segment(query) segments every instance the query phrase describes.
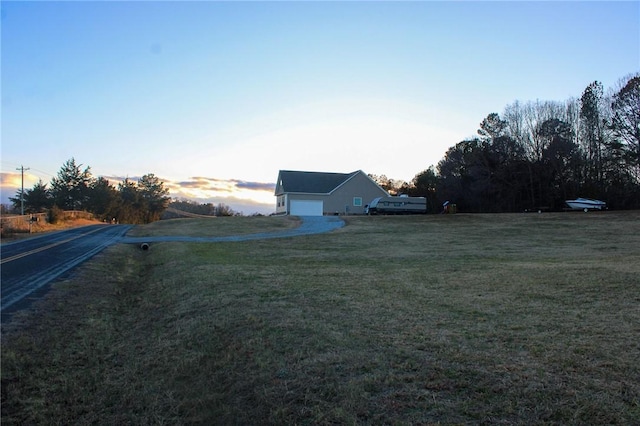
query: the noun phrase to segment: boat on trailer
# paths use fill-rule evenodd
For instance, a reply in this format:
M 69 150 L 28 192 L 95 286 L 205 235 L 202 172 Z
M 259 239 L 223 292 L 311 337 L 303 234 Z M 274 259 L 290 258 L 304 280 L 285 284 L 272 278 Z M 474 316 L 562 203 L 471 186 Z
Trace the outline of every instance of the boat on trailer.
M 581 210 L 585 211 L 594 210 L 602 210 L 606 209 L 606 203 L 600 200 L 591 199 L 587 198 L 578 198 L 573 200 L 566 200 L 565 202 L 569 207 L 570 209 L 575 210 Z

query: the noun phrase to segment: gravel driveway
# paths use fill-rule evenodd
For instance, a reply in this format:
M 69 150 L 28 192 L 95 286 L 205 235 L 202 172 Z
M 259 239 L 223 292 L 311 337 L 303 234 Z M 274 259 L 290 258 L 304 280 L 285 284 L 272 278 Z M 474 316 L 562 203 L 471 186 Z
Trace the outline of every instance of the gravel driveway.
M 301 224 L 298 228 L 279 231 L 242 235 L 238 236 L 214 237 L 197 237 L 175 236 L 134 237 L 124 237 L 118 242 L 136 244 L 162 242 L 219 242 L 242 241 L 265 239 L 280 238 L 317 234 L 329 232 L 342 227 L 345 225 L 344 221 L 338 217 L 334 216 L 301 216 Z

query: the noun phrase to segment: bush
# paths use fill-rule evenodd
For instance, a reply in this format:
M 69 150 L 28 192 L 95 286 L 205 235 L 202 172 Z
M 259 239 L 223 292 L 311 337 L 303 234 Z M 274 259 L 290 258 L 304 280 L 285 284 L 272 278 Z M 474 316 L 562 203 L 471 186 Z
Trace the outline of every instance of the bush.
M 55 224 L 61 222 L 64 218 L 64 211 L 61 209 L 56 205 L 54 205 L 49 211 L 49 221 L 51 224 Z

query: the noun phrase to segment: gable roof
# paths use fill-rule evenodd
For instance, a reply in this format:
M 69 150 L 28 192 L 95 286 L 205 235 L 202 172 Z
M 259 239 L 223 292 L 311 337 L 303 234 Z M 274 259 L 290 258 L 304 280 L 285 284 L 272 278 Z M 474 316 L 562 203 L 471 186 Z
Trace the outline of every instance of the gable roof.
M 350 173 L 337 173 L 315 172 L 281 170 L 279 174 L 275 192 L 276 194 L 289 193 L 305 193 L 328 194 L 362 171 L 357 171 Z

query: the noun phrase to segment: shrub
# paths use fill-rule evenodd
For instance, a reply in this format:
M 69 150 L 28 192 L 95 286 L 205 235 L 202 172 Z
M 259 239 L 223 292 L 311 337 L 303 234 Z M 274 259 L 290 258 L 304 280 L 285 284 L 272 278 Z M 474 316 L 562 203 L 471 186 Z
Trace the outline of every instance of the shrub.
M 56 205 L 54 205 L 49 211 L 49 221 L 51 224 L 55 224 L 61 222 L 64 218 L 64 211 L 61 209 Z

